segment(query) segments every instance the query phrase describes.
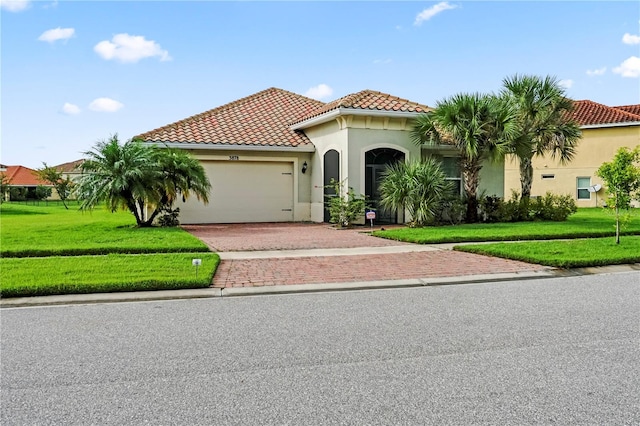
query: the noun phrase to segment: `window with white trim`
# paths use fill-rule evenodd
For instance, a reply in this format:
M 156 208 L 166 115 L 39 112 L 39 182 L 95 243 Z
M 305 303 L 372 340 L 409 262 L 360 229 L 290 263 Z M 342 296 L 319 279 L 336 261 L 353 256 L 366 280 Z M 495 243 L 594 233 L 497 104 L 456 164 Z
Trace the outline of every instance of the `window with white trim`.
M 462 194 L 462 184 L 461 171 L 458 157 L 443 157 L 441 166 L 444 173 L 446 177 L 446 180 L 451 182 L 453 189 L 453 193 L 458 195 Z
M 591 177 L 577 177 L 577 200 L 590 200 L 591 196 L 589 189 L 591 185 Z

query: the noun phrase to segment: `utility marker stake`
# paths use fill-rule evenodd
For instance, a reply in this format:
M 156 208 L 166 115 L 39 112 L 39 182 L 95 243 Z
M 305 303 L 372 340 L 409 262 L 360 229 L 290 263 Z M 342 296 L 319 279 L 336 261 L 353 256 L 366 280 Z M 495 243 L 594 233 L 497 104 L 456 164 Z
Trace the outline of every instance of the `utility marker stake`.
M 195 275 L 197 280 L 198 274 L 198 269 L 202 262 L 202 260 L 200 259 L 192 259 L 192 265 L 195 266 L 196 270 L 196 274 Z

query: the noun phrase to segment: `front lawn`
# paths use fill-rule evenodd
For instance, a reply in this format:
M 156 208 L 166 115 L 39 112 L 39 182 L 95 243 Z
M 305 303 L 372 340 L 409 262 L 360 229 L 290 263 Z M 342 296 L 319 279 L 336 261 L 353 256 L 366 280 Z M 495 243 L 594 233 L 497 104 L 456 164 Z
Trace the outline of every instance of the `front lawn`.
M 621 239 L 621 243 L 617 245 L 614 237 L 589 239 L 580 239 L 569 241 L 542 241 L 486 244 L 455 246 L 455 250 L 494 256 L 550 266 L 564 268 L 599 266 L 617 264 L 640 263 L 640 236 L 628 236 Z
M 529 222 L 507 223 L 473 224 L 464 224 L 452 226 L 436 226 L 420 228 L 400 228 L 374 232 L 373 235 L 384 238 L 401 241 L 425 244 L 489 241 L 547 240 L 554 239 L 589 238 L 611 236 L 615 234 L 615 219 L 610 211 L 598 208 L 582 208 L 565 222 Z M 622 235 L 640 235 L 640 213 L 637 208 L 632 213 L 632 219 L 622 231 Z
M 135 228 L 135 218 L 129 213 L 122 211 L 112 213 L 102 208 L 89 212 L 78 211 L 77 207 L 71 207 L 69 211 L 60 206 L 29 206 L 3 202 L 0 206 L 1 225 L 0 230 L 0 256 L 12 257 L 103 254 L 116 253 L 208 252 L 207 246 L 195 237 L 179 228 Z
M 67 210 L 60 206 L 30 206 L 8 203 L 3 203 L 0 208 L 1 229 L 0 262 L 0 293 L 2 297 L 12 297 L 63 294 L 199 288 L 210 286 L 220 260 L 218 255 L 210 252 L 205 244 L 180 228 L 136 228 L 133 216 L 126 212 L 111 213 L 105 210 L 98 210 L 85 214 L 75 209 Z M 191 261 L 196 258 L 202 259 L 202 263 L 197 272 Z

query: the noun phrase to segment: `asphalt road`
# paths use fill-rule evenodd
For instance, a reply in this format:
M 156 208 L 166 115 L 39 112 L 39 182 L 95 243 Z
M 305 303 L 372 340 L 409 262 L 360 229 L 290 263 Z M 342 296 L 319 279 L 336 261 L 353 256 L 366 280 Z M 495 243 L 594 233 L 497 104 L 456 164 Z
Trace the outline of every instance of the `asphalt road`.
M 2 425 L 61 424 L 330 424 L 517 424 L 640 424 L 640 276 L 639 272 L 596 276 L 405 289 L 176 301 L 11 309 L 0 310 L 1 418 Z

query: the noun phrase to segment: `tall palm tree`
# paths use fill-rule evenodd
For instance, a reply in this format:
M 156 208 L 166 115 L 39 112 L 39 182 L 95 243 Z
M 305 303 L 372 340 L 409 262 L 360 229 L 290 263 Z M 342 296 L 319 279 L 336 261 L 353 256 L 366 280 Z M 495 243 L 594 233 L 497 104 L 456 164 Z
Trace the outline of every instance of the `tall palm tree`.
M 563 166 L 574 157 L 581 134 L 579 127 L 571 118 L 570 113 L 573 108 L 573 101 L 566 97 L 564 90 L 556 78 L 549 76 L 542 78 L 538 76 L 524 75 L 516 75 L 503 80 L 503 95 L 513 106 L 516 110 L 517 133 L 512 142 L 511 152 L 518 157 L 519 162 L 522 198 L 527 200 L 530 196 L 533 179 L 533 170 L 532 161 L 534 156 L 550 154 L 553 159 L 558 158 Z
M 412 132 L 412 138 L 418 144 L 442 144 L 454 146 L 459 153 L 463 179 L 463 186 L 467 203 L 466 222 L 477 222 L 477 192 L 479 184 L 479 176 L 484 160 L 502 158 L 507 151 L 515 130 L 514 111 L 507 102 L 497 96 L 474 93 L 475 94 L 458 94 L 437 103 L 436 107 L 433 111 L 419 116 Z
M 106 202 L 108 208 L 113 212 L 121 208 L 129 210 L 134 216 L 139 227 L 151 226 L 155 218 L 163 208 L 171 207 L 179 193 L 185 198 L 192 192 L 207 204 L 210 184 L 205 172 L 199 162 L 186 153 L 175 150 L 168 150 L 144 144 L 138 140 L 130 140 L 121 145 L 116 134 L 107 140 L 98 142 L 92 150 L 84 153 L 86 158 L 82 166 L 83 173 L 77 189 L 78 198 L 82 201 L 80 208 L 84 210 L 90 210 L 100 203 Z
M 437 211 L 441 206 L 443 197 L 450 188 L 450 184 L 440 166 L 439 162 L 431 157 L 423 161 L 399 162 L 388 166 L 383 174 L 379 189 L 382 195 L 381 206 L 395 210 L 406 209 L 410 215 L 413 226 L 424 226 L 435 216 Z

